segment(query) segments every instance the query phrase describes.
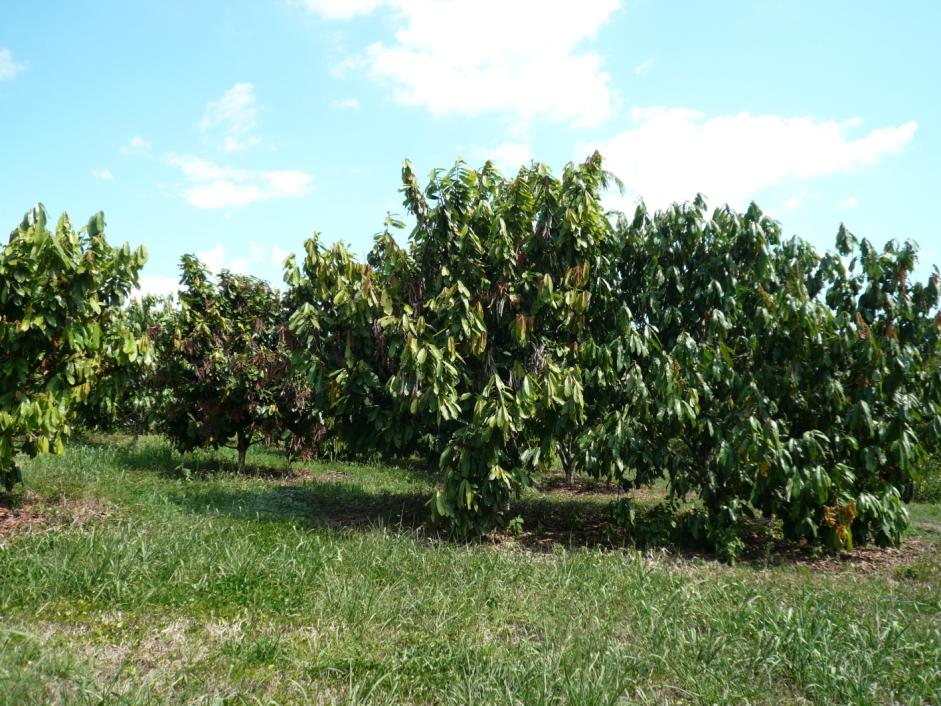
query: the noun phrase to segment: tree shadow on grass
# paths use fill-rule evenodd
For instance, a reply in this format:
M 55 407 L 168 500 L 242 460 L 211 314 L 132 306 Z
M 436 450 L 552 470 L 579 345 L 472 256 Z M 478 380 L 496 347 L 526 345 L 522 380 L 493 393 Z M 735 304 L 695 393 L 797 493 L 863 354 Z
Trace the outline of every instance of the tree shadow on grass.
M 522 518 L 522 528 L 515 533 L 498 528 L 484 535 L 471 538 L 456 535 L 432 523 L 428 491 L 423 489 L 411 491 L 371 491 L 356 481 L 355 474 L 325 473 L 297 483 L 278 484 L 256 489 L 221 488 L 216 485 L 192 484 L 171 499 L 186 510 L 201 514 L 215 514 L 244 520 L 288 523 L 308 528 L 324 528 L 361 531 L 379 528 L 392 528 L 414 536 L 443 539 L 457 543 L 498 544 L 512 543 L 539 552 L 551 551 L 555 546 L 616 548 L 638 546 L 638 541 L 626 530 L 613 523 L 606 504 L 569 496 L 552 497 L 528 496 L 515 501 L 508 516 Z
M 200 449 L 186 453 L 179 452 L 164 438 L 156 435 L 142 436 L 137 443 L 131 443 L 129 435 L 94 432 L 86 432 L 76 436 L 76 441 L 84 446 L 106 450 L 113 456 L 115 463 L 128 470 L 155 473 L 163 477 L 200 479 L 218 475 L 226 475 L 276 481 L 298 481 L 338 474 L 327 467 L 339 467 L 354 476 L 359 467 L 375 469 L 375 464 L 364 464 L 354 461 L 332 461 L 316 458 L 308 462 L 290 460 L 282 450 L 257 444 L 250 449 L 246 468 L 240 473 L 235 454 L 227 449 Z M 404 467 L 394 469 L 398 476 L 410 481 L 429 481 L 435 478 L 426 471 Z
M 194 482 L 172 499 L 188 511 L 272 522 L 288 522 L 305 527 L 357 530 L 362 531 L 384 526 L 414 535 L 463 543 L 510 544 L 538 552 L 552 551 L 555 547 L 616 549 L 641 548 L 688 559 L 715 559 L 715 553 L 671 530 L 672 520 L 656 510 L 665 493 L 652 488 L 633 494 L 637 516 L 631 530 L 614 521 L 611 504 L 620 490 L 594 480 L 569 489 L 552 477 L 543 478 L 541 494 L 527 494 L 513 503 L 507 519 L 520 518 L 518 523 L 472 539 L 456 536 L 431 524 L 428 490 L 397 492 L 366 489 L 356 476 L 357 464 L 316 462 L 313 469 L 301 464 L 292 464 L 280 454 L 267 453 L 243 475 L 275 481 L 271 485 L 256 489 L 232 489 Z M 802 542 L 784 541 L 772 522 L 760 520 L 746 526 L 744 563 L 760 568 L 777 565 L 806 565 L 817 572 L 852 568 L 864 571 L 901 563 L 936 547 L 934 543 L 911 538 L 901 550 L 862 546 L 851 553 L 823 554 Z M 177 478 L 187 474 L 197 480 L 216 474 L 238 475 L 236 462 L 212 451 L 183 456 L 162 439 L 150 437 L 131 447 L 125 437 L 99 437 L 95 435 L 79 439 L 84 445 L 109 449 L 116 457 L 114 461 L 126 469 Z M 426 487 L 433 479 L 427 472 L 403 467 L 394 469 L 397 477 Z
M 143 436 L 134 443 L 129 436 L 102 432 L 91 432 L 85 431 L 74 435 L 74 441 L 83 446 L 105 451 L 113 457 L 115 463 L 121 467 L 132 471 L 156 473 L 165 477 L 180 477 L 184 468 L 194 469 L 198 468 L 200 473 L 237 469 L 237 463 L 220 458 L 213 452 L 202 452 L 197 456 L 184 455 L 175 450 L 171 445 L 160 437 L 150 436 Z
M 431 523 L 428 492 L 419 490 L 403 492 L 369 491 L 347 475 L 335 479 L 322 475 L 315 480 L 244 490 L 189 484 L 186 491 L 171 498 L 181 507 L 193 513 L 218 515 L 255 522 L 287 523 L 309 529 L 352 531 L 390 530 L 407 536 L 466 544 L 518 547 L 536 553 L 552 552 L 556 548 L 591 548 L 611 551 L 642 549 L 676 561 L 716 561 L 715 554 L 703 545 L 681 540 L 662 526 L 656 505 L 636 509 L 639 529 L 629 530 L 613 521 L 609 505 L 576 497 L 527 496 L 514 503 L 509 516 L 522 518 L 518 531 L 498 530 L 473 538 L 457 536 Z M 771 527 L 758 523 L 745 534 L 746 551 L 739 563 L 759 570 L 776 566 L 803 566 L 816 573 L 847 571 L 870 573 L 906 564 L 926 553 L 924 543 L 910 542 L 900 550 L 864 547 L 850 553 L 818 555 L 806 544 L 782 540 Z
M 428 494 L 421 492 L 369 492 L 356 483 L 321 478 L 301 484 L 285 484 L 256 489 L 235 489 L 193 485 L 171 499 L 186 510 L 201 514 L 217 514 L 238 519 L 288 523 L 308 528 L 356 529 L 361 530 L 383 526 L 397 527 L 412 532 L 430 532 L 429 519 Z

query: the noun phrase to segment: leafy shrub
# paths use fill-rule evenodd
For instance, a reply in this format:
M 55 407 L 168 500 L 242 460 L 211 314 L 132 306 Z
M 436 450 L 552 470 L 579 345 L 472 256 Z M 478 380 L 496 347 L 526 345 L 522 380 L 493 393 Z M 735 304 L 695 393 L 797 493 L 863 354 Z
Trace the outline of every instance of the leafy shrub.
M 294 311 L 290 324 L 301 342 L 299 354 L 331 429 L 353 448 L 381 448 L 387 453 L 417 453 L 445 471 L 445 482 L 432 504 L 434 513 L 462 531 L 478 531 L 501 521 L 512 496 L 530 483 L 530 472 L 548 463 L 554 451 L 561 451 L 570 466 L 591 464 L 578 440 L 616 402 L 631 426 L 642 425 L 656 395 L 622 387 L 638 382 L 649 369 L 653 378 L 671 373 L 661 361 L 646 363 L 657 347 L 647 328 L 636 324 L 617 295 L 616 242 L 614 228 L 599 200 L 609 179 L 597 155 L 581 165 L 569 165 L 559 179 L 538 165 L 522 169 L 514 179 L 506 179 L 488 163 L 479 173 L 459 164 L 447 173 L 435 172 L 423 191 L 407 162 L 403 170 L 404 204 L 416 222 L 407 249 L 399 246 L 388 230 L 379 235 L 366 264 L 355 263 L 342 245 L 325 250 L 315 238 L 307 243 L 304 264 L 289 263 L 286 278 Z M 653 446 L 632 447 L 629 461 Z M 610 463 L 625 464 L 623 454 Z
M 117 312 L 104 342 L 106 350 L 120 351 L 125 354 L 119 359 L 114 355 L 112 363 L 102 368 L 101 374 L 88 399 L 81 404 L 77 411 L 78 420 L 88 428 L 112 429 L 119 428 L 138 435 L 156 430 L 163 409 L 167 403 L 168 389 L 158 384 L 156 375 L 155 338 L 164 327 L 171 326 L 175 312 L 171 300 L 150 296 L 132 300 Z M 140 341 L 139 349 L 128 352 L 122 350 L 122 341 L 129 337 Z
M 924 465 L 920 479 L 916 481 L 914 485 L 913 500 L 926 503 L 941 503 L 941 459 L 936 455 L 932 455 Z
M 754 205 L 742 214 L 723 207 L 708 217 L 703 198 L 651 215 L 641 205 L 632 219 L 611 216 L 600 205 L 610 180 L 597 153 L 581 165 L 568 165 L 558 179 L 537 163 L 507 180 L 488 163 L 478 172 L 459 163 L 448 172 L 434 171 L 422 190 L 408 162 L 403 169 L 403 202 L 416 224 L 404 249 L 387 230 L 378 236 L 367 263 L 357 263 L 342 245 L 324 248 L 316 238 L 307 242 L 304 263 L 286 265 L 292 328 L 298 339 L 297 363 L 304 369 L 327 428 L 348 450 L 424 456 L 429 466 L 441 465 L 446 480 L 432 502 L 433 513 L 464 533 L 502 522 L 512 497 L 556 454 L 570 476 L 577 470 L 616 481 L 627 490 L 666 477 L 672 501 L 698 495 L 704 508 L 694 521 L 704 539 L 730 560 L 743 549 L 739 535 L 745 518 L 757 514 L 780 519 L 788 537 L 847 549 L 860 542 L 897 543 L 907 519 L 901 496 L 909 493 L 925 455 L 938 448 L 941 393 L 937 272 L 927 284 L 910 283 L 916 249 L 891 243 L 881 252 L 840 228 L 836 254 L 820 255 L 799 239 L 783 239 L 779 226 Z
M 783 240 L 779 226 L 753 206 L 743 215 L 724 208 L 707 218 L 703 199 L 650 216 L 641 206 L 631 224 L 624 224 L 625 262 L 634 286 L 625 294 L 632 310 L 658 330 L 661 343 L 674 362 L 682 392 L 694 410 L 670 445 L 671 454 L 665 470 L 674 496 L 697 493 L 706 509 L 703 531 L 714 547 L 732 546 L 743 518 L 756 512 L 783 520 L 786 536 L 824 542 L 836 548 L 851 548 L 855 540 L 897 544 L 907 520 L 900 493 L 910 482 L 935 433 L 929 425 L 939 402 L 936 350 L 923 345 L 936 328 L 937 275 L 926 285 L 908 283 L 915 256 L 914 246 L 890 243 L 882 253 L 840 228 L 837 254 L 822 257 L 800 239 Z
M 75 232 L 66 214 L 59 219 L 54 231 L 47 230 L 45 209 L 40 203 L 27 214 L 0 251 L 0 412 L 0 481 L 8 490 L 21 478 L 13 457 L 20 451 L 29 455 L 62 449 L 63 439 L 71 432 L 70 419 L 76 405 L 89 397 L 102 372 L 140 355 L 145 343 L 133 333 L 116 324 L 129 291 L 137 285 L 138 272 L 146 260 L 144 249 L 112 248 L 104 237 L 104 216 L 100 212 L 91 218 L 86 227 Z
M 157 334 L 157 385 L 168 391 L 161 413 L 161 428 L 180 450 L 226 446 L 234 436 L 240 471 L 244 469 L 247 450 L 255 442 L 284 443 L 293 456 L 308 453 L 323 434 L 319 416 L 308 409 L 310 394 L 291 364 L 291 341 L 279 293 L 258 279 L 222 271 L 215 286 L 203 265 L 193 256 L 184 256 L 182 263 L 182 288 L 179 294 L 179 310 L 162 323 Z

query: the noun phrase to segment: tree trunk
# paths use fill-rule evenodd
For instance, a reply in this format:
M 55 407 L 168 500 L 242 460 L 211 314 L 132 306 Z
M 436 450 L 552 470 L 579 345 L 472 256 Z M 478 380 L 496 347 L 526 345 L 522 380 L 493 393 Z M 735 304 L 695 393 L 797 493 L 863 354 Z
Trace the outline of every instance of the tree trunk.
M 247 451 L 251 443 L 248 435 L 241 431 L 237 433 L 238 470 L 239 474 L 244 473 L 245 469 Z
M 575 455 L 564 441 L 557 444 L 557 452 L 565 473 L 565 482 L 569 487 L 573 487 L 575 483 Z

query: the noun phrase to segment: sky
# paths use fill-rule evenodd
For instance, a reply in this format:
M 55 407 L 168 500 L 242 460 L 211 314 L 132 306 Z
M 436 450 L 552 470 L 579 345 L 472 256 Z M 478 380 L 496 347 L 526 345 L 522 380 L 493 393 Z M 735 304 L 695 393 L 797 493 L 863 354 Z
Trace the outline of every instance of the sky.
M 476 167 L 491 158 L 508 175 L 533 158 L 559 170 L 599 149 L 627 191 L 606 196 L 610 207 L 632 211 L 639 197 L 654 209 L 704 193 L 711 204 L 744 208 L 754 200 L 791 235 L 799 235 L 822 249 L 832 248 L 839 223 L 874 242 L 913 239 L 922 247 L 921 276 L 941 261 L 941 235 L 928 207 L 937 202 L 941 156 L 941 2 L 760 0 L 755 2 L 656 0 L 244 0 L 146 3 L 106 0 L 41 3 L 0 0 L 0 219 L 12 229 L 31 206 L 41 200 L 53 216 L 66 210 L 77 224 L 103 209 L 110 241 L 145 245 L 149 253 L 141 288 L 157 294 L 175 290 L 181 255 L 194 252 L 214 270 L 225 268 L 281 283 L 282 260 L 316 230 L 327 243 L 340 239 L 365 256 L 388 211 L 401 215 L 400 162 L 410 158 L 421 175 L 462 158 Z

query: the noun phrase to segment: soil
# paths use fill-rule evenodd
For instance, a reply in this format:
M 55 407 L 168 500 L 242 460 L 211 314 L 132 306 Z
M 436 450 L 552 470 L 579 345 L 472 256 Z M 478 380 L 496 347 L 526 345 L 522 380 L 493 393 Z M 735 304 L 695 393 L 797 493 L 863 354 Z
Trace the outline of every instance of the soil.
M 103 502 L 93 499 L 73 499 L 43 500 L 30 496 L 23 498 L 0 497 L 0 541 L 18 535 L 46 528 L 60 528 L 84 524 L 90 520 L 107 516 L 108 512 Z
M 49 518 L 31 506 L 12 508 L 0 505 L 0 538 L 29 531 L 35 528 L 49 525 Z

